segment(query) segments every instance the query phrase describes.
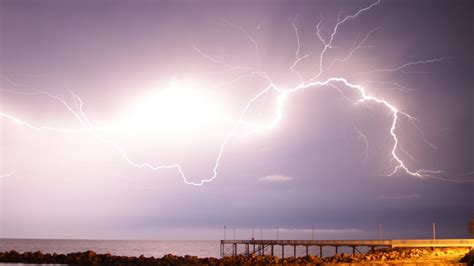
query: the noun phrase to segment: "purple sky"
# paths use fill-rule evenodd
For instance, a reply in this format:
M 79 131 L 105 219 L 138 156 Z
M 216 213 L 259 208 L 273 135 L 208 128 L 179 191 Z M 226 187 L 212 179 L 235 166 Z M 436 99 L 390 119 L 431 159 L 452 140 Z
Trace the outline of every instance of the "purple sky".
M 320 21 L 320 36 L 327 43 L 337 22 L 376 1 L 226 1 L 66 1 L 0 0 L 0 130 L 1 138 L 0 177 L 0 237 L 43 238 L 220 239 L 223 225 L 239 228 L 237 237 L 248 238 L 251 228 L 265 228 L 265 237 L 272 238 L 275 226 L 288 229 L 282 236 L 288 238 L 309 238 L 312 223 L 318 228 L 317 238 L 374 238 L 377 224 L 383 224 L 384 236 L 392 238 L 431 237 L 431 222 L 437 222 L 438 237 L 468 237 L 467 222 L 473 218 L 474 144 L 472 1 L 383 1 L 340 25 L 323 59 L 323 71 L 316 80 L 323 82 L 330 78 L 341 78 L 364 87 L 370 95 L 388 102 L 400 111 L 416 117 L 415 125 L 401 113 L 395 130 L 399 143 L 396 153 L 409 170 L 442 170 L 441 179 L 428 177 L 420 178 L 401 170 L 388 177 L 397 164 L 391 153 L 394 143 L 390 130 L 393 114 L 383 105 L 370 102 L 354 104 L 360 96 L 355 89 L 335 81 L 328 86 L 315 86 L 289 94 L 278 110 L 279 91 L 271 91 L 252 103 L 245 115 L 246 124 L 239 127 L 225 145 L 215 179 L 200 186 L 186 185 L 176 168 L 155 170 L 130 164 L 120 151 L 125 151 L 130 161 L 155 165 L 180 164 L 188 182 L 198 183 L 211 177 L 219 151 L 249 100 L 272 81 L 280 90 L 291 90 L 301 82 L 298 74 L 306 81 L 317 74 L 324 45 L 316 33 Z M 80 97 L 85 115 L 79 119 L 60 102 L 49 96 L 63 96 L 66 103 L 77 111 Z M 280 114 L 281 118 L 272 127 L 255 130 L 254 123 L 268 125 Z M 12 117 L 44 129 L 39 130 L 15 122 Z M 60 132 L 50 128 L 79 129 L 76 133 Z M 298 52 L 293 20 L 297 29 L 301 48 Z M 298 57 L 305 57 L 292 69 L 292 65 Z M 410 63 L 434 59 L 432 63 Z M 347 57 L 359 43 L 361 47 Z M 265 79 L 254 72 L 268 74 Z

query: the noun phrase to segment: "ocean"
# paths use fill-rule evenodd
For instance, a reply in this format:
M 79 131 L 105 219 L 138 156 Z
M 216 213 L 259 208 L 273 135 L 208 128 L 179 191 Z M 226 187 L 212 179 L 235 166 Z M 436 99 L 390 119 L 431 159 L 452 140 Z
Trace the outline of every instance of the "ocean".
M 53 253 L 64 254 L 92 250 L 97 253 L 111 253 L 112 255 L 131 256 L 138 256 L 143 255 L 146 257 L 161 257 L 167 254 L 180 255 L 191 255 L 201 257 L 220 257 L 220 241 L 197 241 L 199 240 L 185 241 L 181 240 L 177 241 L 133 240 L 61 240 L 39 239 L 0 239 L 0 251 L 6 251 L 15 250 L 19 252 L 38 251 L 45 253 Z
M 39 239 L 0 239 L 0 251 L 6 251 L 15 250 L 19 252 L 38 251 L 45 253 L 53 253 L 64 254 L 92 250 L 98 254 L 109 253 L 113 255 L 128 256 L 162 257 L 167 254 L 180 255 L 180 256 L 189 255 L 201 257 L 220 257 L 220 241 L 212 240 L 208 241 L 192 240 L 165 240 L 161 241 L 153 240 L 61 240 Z M 334 248 L 328 247 L 323 248 L 323 256 L 330 256 L 334 255 Z M 305 256 L 305 251 L 304 247 L 297 247 L 297 256 Z M 319 249 L 315 247 L 310 247 L 309 253 L 313 255 L 319 255 Z M 285 248 L 286 256 L 293 256 L 293 248 L 289 246 Z M 347 247 L 340 247 L 339 253 L 352 253 L 351 249 Z M 281 257 L 281 246 L 275 246 L 274 254 Z M 361 252 L 367 252 L 369 248 L 359 248 Z M 230 245 L 226 249 L 228 254 L 231 254 Z M 243 249 L 238 251 L 243 254 Z M 271 253 L 267 249 L 266 254 Z

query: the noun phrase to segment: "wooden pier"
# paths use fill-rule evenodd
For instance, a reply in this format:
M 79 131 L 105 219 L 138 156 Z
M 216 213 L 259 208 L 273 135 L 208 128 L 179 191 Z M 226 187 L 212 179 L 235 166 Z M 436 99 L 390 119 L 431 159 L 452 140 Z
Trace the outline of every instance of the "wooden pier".
M 415 240 L 411 239 L 409 240 L 221 240 L 220 249 L 220 253 L 222 257 L 226 256 L 249 255 L 255 254 L 258 255 L 268 255 L 285 257 L 285 247 L 290 247 L 294 257 L 297 257 L 297 247 L 306 249 L 304 255 L 309 255 L 309 248 L 314 247 L 319 248 L 319 256 L 323 256 L 323 247 L 333 247 L 336 255 L 339 247 L 347 247 L 352 248 L 352 254 L 355 256 L 356 252 L 363 253 L 357 248 L 364 247 L 374 250 L 376 248 L 392 248 L 401 247 L 405 248 L 436 247 L 465 247 L 474 248 L 474 239 L 439 239 L 435 240 L 425 239 L 419 239 Z M 281 246 L 281 254 L 274 254 L 275 246 Z

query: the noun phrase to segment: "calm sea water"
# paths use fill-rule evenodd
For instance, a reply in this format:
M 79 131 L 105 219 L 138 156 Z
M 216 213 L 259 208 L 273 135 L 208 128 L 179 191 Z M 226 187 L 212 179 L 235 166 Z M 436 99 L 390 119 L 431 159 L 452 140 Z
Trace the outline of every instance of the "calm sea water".
M 30 239 L 0 239 L 0 251 L 6 251 L 15 250 L 19 252 L 36 251 L 40 251 L 44 253 L 53 253 L 64 254 L 92 250 L 98 253 L 110 253 L 114 255 L 131 256 L 138 256 L 143 255 L 146 257 L 161 257 L 167 254 L 182 255 L 191 255 L 201 257 L 220 257 L 220 241 L 176 241 L 130 240 L 52 240 Z M 334 248 L 328 247 L 323 248 L 323 256 L 332 256 L 334 253 Z M 296 256 L 304 256 L 306 251 L 304 247 L 297 247 Z M 285 248 L 285 256 L 292 256 L 294 251 L 290 245 Z M 319 255 L 319 248 L 314 247 L 310 247 L 309 253 L 313 255 Z M 342 247 L 339 250 L 340 253 L 351 253 L 353 249 Z M 281 257 L 281 246 L 275 246 L 274 254 Z M 230 244 L 226 249 L 229 254 L 232 253 Z M 239 253 L 244 253 L 243 246 L 239 246 L 242 250 L 238 250 Z M 367 252 L 367 248 L 360 248 L 362 252 Z M 266 254 L 270 254 L 270 249 L 266 249 Z
M 159 241 L 147 240 L 143 241 L 125 240 L 52 240 L 30 239 L 0 239 L 0 251 L 6 251 L 15 250 L 19 252 L 36 251 L 40 251 L 44 253 L 54 253 L 64 254 L 92 250 L 98 253 L 110 253 L 114 255 L 133 256 L 138 256 L 143 255 L 147 257 L 161 257 L 167 254 L 182 255 L 191 255 L 201 257 L 220 257 L 220 241 Z

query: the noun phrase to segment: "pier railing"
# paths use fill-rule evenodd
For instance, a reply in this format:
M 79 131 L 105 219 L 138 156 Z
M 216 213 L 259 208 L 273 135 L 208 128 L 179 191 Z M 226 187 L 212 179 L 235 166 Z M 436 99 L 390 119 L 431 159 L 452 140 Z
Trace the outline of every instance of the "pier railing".
M 474 247 L 474 239 L 439 239 L 435 240 L 423 239 L 407 239 L 405 240 L 221 240 L 221 256 L 235 256 L 241 254 L 246 255 L 250 255 L 254 254 L 259 255 L 265 255 L 266 249 L 269 255 L 275 256 L 275 246 L 281 247 L 281 257 L 285 257 L 285 247 L 289 246 L 293 248 L 293 256 L 296 256 L 297 252 L 296 251 L 298 246 L 305 248 L 305 254 L 309 256 L 309 247 L 315 247 L 319 248 L 319 254 L 322 258 L 323 252 L 323 247 L 333 247 L 336 255 L 338 252 L 338 247 L 348 247 L 352 248 L 352 253 L 360 252 L 360 247 L 367 247 L 372 250 L 376 248 L 388 248 L 403 247 L 407 248 L 428 247 Z M 238 247 L 244 245 L 244 251 L 239 253 L 239 251 L 243 249 Z

